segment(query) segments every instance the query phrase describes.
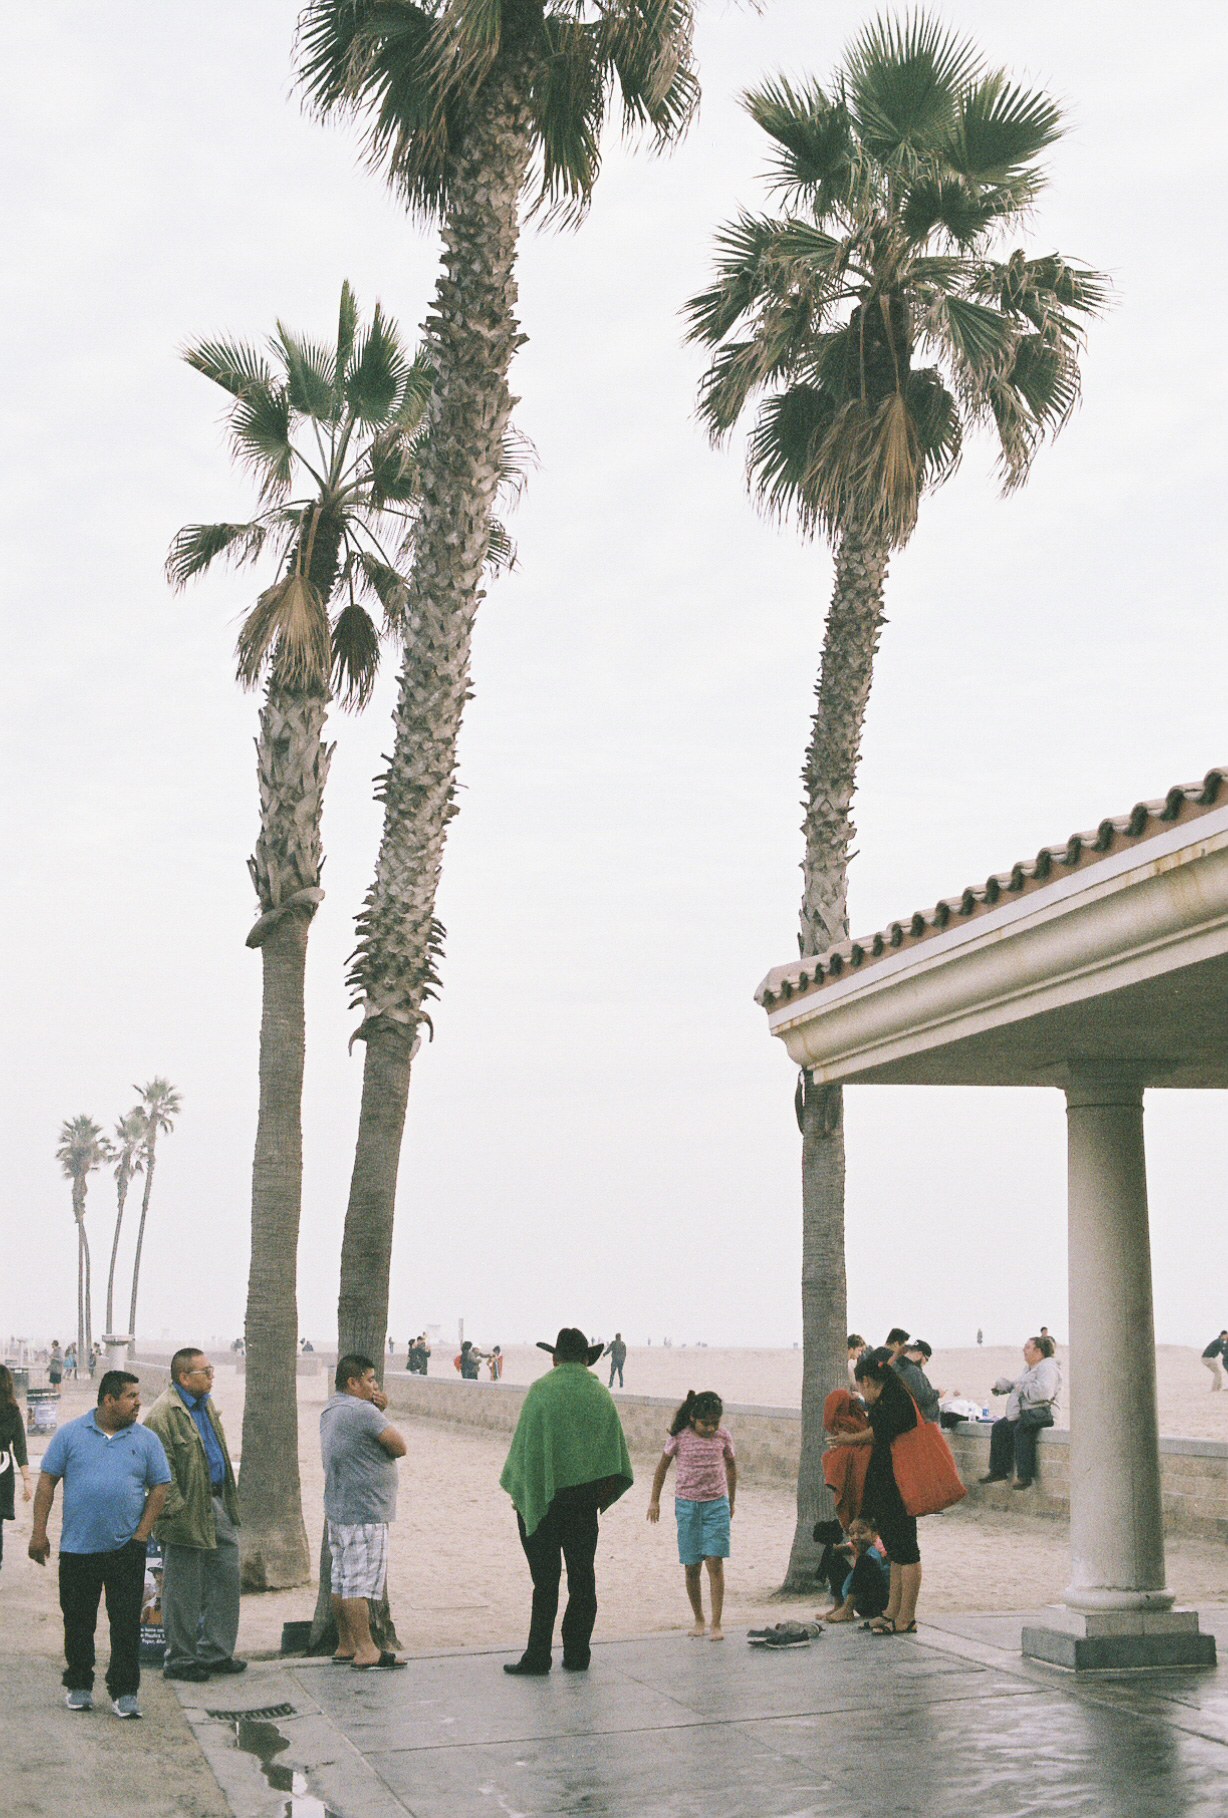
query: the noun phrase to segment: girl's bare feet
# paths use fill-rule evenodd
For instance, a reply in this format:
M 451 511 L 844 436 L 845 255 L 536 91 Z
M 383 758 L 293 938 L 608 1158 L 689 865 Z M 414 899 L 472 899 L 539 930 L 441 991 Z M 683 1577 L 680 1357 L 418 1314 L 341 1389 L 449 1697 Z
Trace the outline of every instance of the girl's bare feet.
M 707 1637 L 709 1641 L 717 1642 L 724 1640 L 723 1630 L 714 1624 L 709 1630 Z
M 697 1619 L 688 1632 L 689 1638 L 704 1638 L 706 1631 L 706 1624 L 701 1620 Z
M 832 1623 L 845 1623 L 853 1621 L 856 1618 L 854 1612 L 843 1613 L 836 1611 L 828 1614 L 822 1619 Z

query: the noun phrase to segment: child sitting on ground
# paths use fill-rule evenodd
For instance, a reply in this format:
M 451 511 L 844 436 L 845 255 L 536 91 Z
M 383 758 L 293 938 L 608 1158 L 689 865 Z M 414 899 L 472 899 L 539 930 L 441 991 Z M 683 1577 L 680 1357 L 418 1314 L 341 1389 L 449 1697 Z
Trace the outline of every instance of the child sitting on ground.
M 851 1622 L 857 1617 L 868 1619 L 882 1615 L 887 1606 L 890 1587 L 890 1567 L 875 1530 L 868 1521 L 858 1517 L 850 1524 L 847 1542 L 834 1549 L 848 1558 L 851 1568 L 844 1582 L 842 1599 L 828 1611 L 819 1613 L 818 1618 L 829 1622 Z

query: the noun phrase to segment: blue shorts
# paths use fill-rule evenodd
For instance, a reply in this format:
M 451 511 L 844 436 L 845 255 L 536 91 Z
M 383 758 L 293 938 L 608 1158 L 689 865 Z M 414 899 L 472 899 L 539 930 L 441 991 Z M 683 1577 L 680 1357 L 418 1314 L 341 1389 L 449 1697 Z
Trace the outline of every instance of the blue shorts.
M 675 1504 L 680 1562 L 685 1566 L 697 1565 L 707 1558 L 728 1558 L 730 1554 L 730 1510 L 728 1496 L 701 1502 L 676 1499 Z

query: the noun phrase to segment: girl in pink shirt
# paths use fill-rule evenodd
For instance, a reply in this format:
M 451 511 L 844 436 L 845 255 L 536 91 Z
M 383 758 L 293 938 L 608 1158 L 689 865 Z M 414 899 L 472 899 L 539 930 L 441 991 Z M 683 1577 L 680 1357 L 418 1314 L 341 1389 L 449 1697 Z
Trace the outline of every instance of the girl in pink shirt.
M 730 1555 L 730 1523 L 734 1508 L 737 1476 L 733 1440 L 722 1423 L 723 1403 L 715 1392 L 689 1393 L 676 1413 L 654 1477 L 647 1517 L 652 1524 L 659 1520 L 659 1499 L 672 1459 L 678 1462 L 675 1505 L 680 1560 L 684 1567 L 687 1593 L 694 1616 L 691 1637 L 723 1641 L 721 1622 L 724 1594 L 724 1560 Z M 704 1624 L 701 1567 L 706 1564 L 709 1576 L 712 1613 L 710 1627 Z

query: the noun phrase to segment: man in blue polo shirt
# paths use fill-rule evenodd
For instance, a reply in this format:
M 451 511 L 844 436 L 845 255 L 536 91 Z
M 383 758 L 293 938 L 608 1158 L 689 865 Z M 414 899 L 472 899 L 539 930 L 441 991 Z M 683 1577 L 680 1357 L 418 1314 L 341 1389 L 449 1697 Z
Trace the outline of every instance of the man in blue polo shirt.
M 66 1669 L 63 1675 L 68 1709 L 91 1710 L 95 1657 L 94 1639 L 100 1597 L 105 1590 L 110 1632 L 110 1659 L 105 1680 L 116 1716 L 139 1719 L 139 1646 L 147 1542 L 166 1497 L 171 1474 L 163 1446 L 154 1434 L 136 1424 L 140 1406 L 138 1378 L 129 1372 L 111 1370 L 101 1377 L 96 1410 L 65 1424 L 52 1439 L 42 1459 L 34 1503 L 29 1557 L 45 1567 L 51 1549 L 46 1527 L 58 1482 L 64 1482 L 63 1518 L 59 1559 L 59 1599 L 64 1619 Z

